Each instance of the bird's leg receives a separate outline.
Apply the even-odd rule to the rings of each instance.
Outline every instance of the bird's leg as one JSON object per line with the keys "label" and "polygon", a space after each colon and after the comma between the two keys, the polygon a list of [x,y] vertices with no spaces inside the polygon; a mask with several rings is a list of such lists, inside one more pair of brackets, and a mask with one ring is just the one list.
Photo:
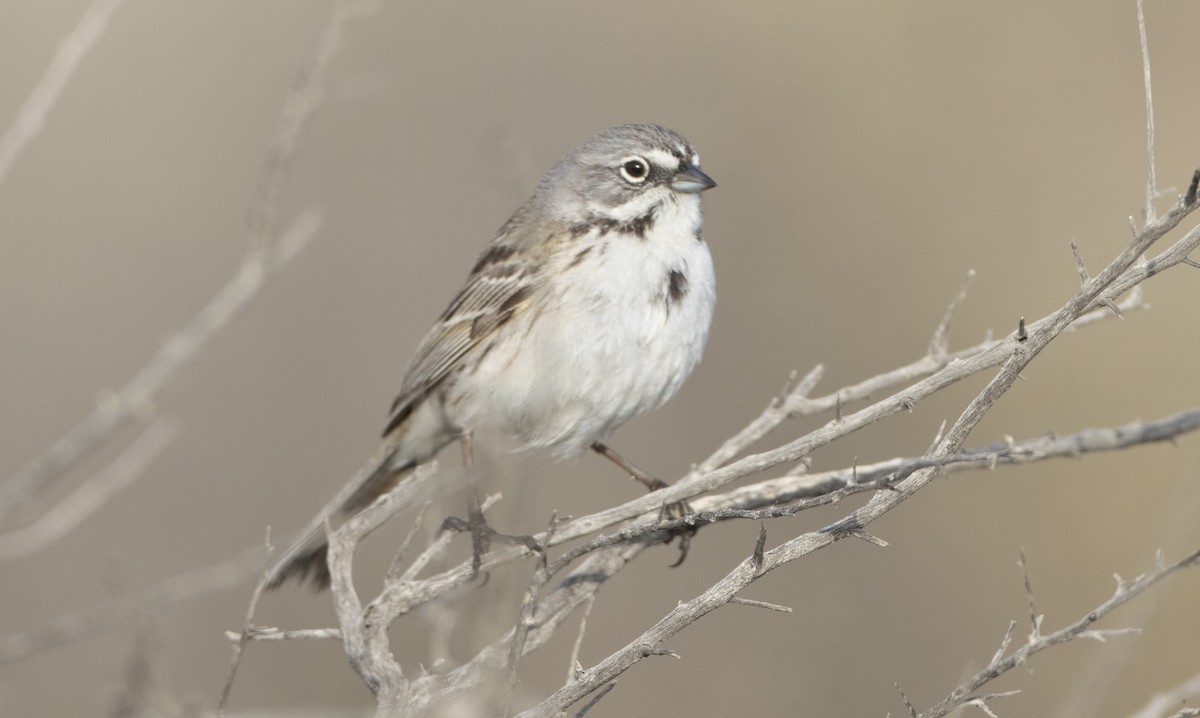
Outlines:
{"label": "bird's leg", "polygon": [[634,465],[617,452],[602,442],[596,441],[590,446],[593,450],[611,461],[628,473],[634,479],[646,486],[647,490],[652,492],[667,487],[668,483],[651,475]]}
{"label": "bird's leg", "polygon": [[[668,483],[651,475],[630,462],[617,452],[602,442],[597,441],[591,444],[591,449],[608,459],[625,471],[634,479],[643,484],[651,492],[668,487]],[[680,558],[670,567],[676,567],[682,564],[685,559],[690,548],[691,538],[698,530],[693,526],[689,526],[672,535],[667,541],[668,544],[677,534],[680,539]],[[663,513],[665,518],[678,519],[693,513],[686,500],[677,502],[664,506]]]}
{"label": "bird's leg", "polygon": [[472,537],[472,573],[478,573],[481,567],[483,554],[487,552],[493,540],[524,545],[536,553],[544,554],[544,548],[533,536],[525,535],[520,536],[501,534],[490,527],[486,522],[482,509],[478,478],[473,469],[473,433],[467,429],[459,435],[463,463],[468,486],[468,517],[466,521],[452,516],[444,520],[442,530],[469,531]]}

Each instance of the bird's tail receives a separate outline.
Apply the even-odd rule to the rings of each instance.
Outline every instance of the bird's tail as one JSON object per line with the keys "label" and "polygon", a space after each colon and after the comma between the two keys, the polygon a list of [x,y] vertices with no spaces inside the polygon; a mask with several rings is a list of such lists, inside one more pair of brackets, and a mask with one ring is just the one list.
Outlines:
{"label": "bird's tail", "polygon": [[392,462],[397,448],[390,442],[385,442],[378,453],[329,501],[270,569],[266,583],[267,589],[275,589],[291,578],[295,578],[300,584],[309,583],[317,591],[327,589],[331,580],[327,559],[326,521],[336,527],[367,507],[377,498],[392,490],[414,467],[413,463],[396,465]]}

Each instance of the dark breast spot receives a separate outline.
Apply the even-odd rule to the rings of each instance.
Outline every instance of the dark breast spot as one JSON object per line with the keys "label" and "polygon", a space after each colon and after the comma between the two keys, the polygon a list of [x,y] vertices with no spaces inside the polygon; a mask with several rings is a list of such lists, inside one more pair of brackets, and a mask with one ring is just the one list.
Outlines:
{"label": "dark breast spot", "polygon": [[667,273],[668,297],[671,304],[677,304],[683,299],[688,290],[688,281],[686,275],[680,271],[673,269]]}

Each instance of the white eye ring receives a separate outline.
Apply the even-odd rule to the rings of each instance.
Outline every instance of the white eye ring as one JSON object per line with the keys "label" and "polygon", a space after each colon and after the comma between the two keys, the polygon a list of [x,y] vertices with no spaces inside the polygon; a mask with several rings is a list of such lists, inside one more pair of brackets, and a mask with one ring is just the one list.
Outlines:
{"label": "white eye ring", "polygon": [[641,184],[646,180],[650,173],[650,166],[649,162],[639,156],[630,156],[620,161],[619,172],[626,181],[635,184]]}

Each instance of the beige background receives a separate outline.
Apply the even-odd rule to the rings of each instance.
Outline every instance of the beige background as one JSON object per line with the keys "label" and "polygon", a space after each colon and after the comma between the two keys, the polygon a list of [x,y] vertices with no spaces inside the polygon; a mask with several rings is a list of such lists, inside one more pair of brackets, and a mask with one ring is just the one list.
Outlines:
{"label": "beige background", "polygon": [[[234,554],[260,541],[267,523],[283,535],[300,526],[371,450],[409,352],[457,287],[477,251],[557,157],[608,124],[657,121],[686,133],[721,187],[706,195],[706,231],[718,268],[720,300],[705,360],[675,402],[619,431],[613,445],[655,473],[675,478],[756,414],[792,371],[826,363],[825,392],[914,359],[969,268],[980,272],[955,327],[955,347],[1056,309],[1078,284],[1068,245],[1074,237],[1094,270],[1122,248],[1144,197],[1143,99],[1134,3],[897,3],[551,2],[394,2],[348,28],[331,98],[306,133],[280,208],[285,219],[315,203],[328,213],[326,229],[241,320],[163,394],[157,409],[182,421],[185,434],[137,485],[50,549],[0,568],[0,635],[7,635]],[[126,2],[0,190],[0,478],[11,474],[127,378],[231,276],[245,247],[245,217],[280,106],[328,10],[324,1]],[[931,705],[992,655],[1009,620],[1026,615],[1016,556],[1025,547],[1046,625],[1057,628],[1110,595],[1113,571],[1130,576],[1150,567],[1160,545],[1170,558],[1195,547],[1200,439],[1108,456],[943,479],[874,526],[891,548],[844,541],[755,583],[747,597],[792,605],[793,615],[729,606],[668,643],[683,658],[649,660],[628,673],[591,715],[903,715],[896,682],[919,709]],[[972,443],[1155,418],[1197,404],[1197,273],[1180,267],[1146,286],[1153,308],[1057,341],[978,429]],[[1097,716],[1126,716],[1155,693],[1200,672],[1198,573],[1176,576],[1144,600],[1159,602],[1142,636],[1056,648],[993,687],[1023,691],[997,705],[1005,716],[1073,715],[1070,699],[1106,688]],[[600,595],[581,657],[591,664],[727,571],[752,548],[757,524],[705,529],[683,569],[667,570],[673,549],[651,550]],[[0,715],[103,715],[116,699],[134,648],[133,632],[110,632],[0,668]],[[250,582],[164,614],[129,619],[147,633],[160,706],[214,707],[229,656],[222,631],[240,626]],[[1161,184],[1181,188],[1200,159],[1196,42],[1200,3],[1150,3]],[[236,709],[362,708],[373,703],[333,642],[251,645],[233,699]],[[535,531],[553,512],[582,514],[630,497],[635,489],[592,456],[559,465],[534,456],[502,466],[492,488],[505,492],[500,528]],[[0,125],[7,125],[86,2],[0,3]],[[982,376],[812,457],[817,469],[919,453],[983,382]],[[494,577],[487,590],[451,606],[473,612],[454,634],[449,657],[460,659],[511,617],[527,564]],[[292,628],[332,625],[327,599],[291,589],[263,600],[258,622]],[[539,697],[563,682],[572,638],[565,634],[523,665],[523,686]],[[394,628],[397,651],[408,671],[429,660],[426,614]],[[767,525],[771,545],[843,515],[847,505]],[[1088,669],[1115,651],[1129,662],[1110,685],[1097,686]],[[828,417],[786,425],[763,444],[782,442]],[[372,543],[375,567],[401,532],[398,527]],[[1104,623],[1113,628],[1136,620],[1128,609]]]}

